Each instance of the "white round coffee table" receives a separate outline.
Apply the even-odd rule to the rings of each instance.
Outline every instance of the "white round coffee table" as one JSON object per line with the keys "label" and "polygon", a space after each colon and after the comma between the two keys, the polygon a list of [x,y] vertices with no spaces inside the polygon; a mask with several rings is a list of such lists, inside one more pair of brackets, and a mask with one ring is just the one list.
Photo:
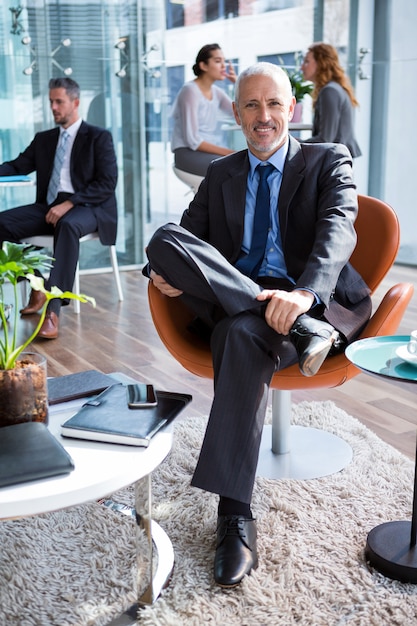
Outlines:
{"label": "white round coffee table", "polygon": [[[82,405],[83,401],[79,401],[50,407],[49,428],[69,453],[74,461],[75,469],[68,475],[34,481],[0,489],[0,520],[31,516],[98,500],[131,484],[135,484],[135,506],[137,526],[146,533],[148,554],[144,556],[149,566],[145,590],[138,599],[138,605],[151,604],[159,595],[171,575],[174,562],[174,555],[171,542],[163,529],[151,519],[151,474],[162,462],[171,450],[173,437],[170,426],[153,437],[148,448],[95,442],[65,438],[60,435],[60,426],[67,419]],[[155,547],[158,553],[158,559],[151,558]],[[130,608],[127,614],[133,615],[135,606]],[[116,624],[128,624],[118,618]],[[143,579],[139,585],[144,588]]]}

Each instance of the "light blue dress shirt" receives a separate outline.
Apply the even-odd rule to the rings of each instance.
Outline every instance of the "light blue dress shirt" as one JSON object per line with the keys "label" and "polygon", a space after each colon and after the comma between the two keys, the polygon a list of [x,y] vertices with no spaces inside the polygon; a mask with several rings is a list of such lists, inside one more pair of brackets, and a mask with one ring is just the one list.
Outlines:
{"label": "light blue dress shirt", "polygon": [[[270,223],[264,259],[259,270],[258,277],[268,277],[283,278],[288,280],[295,285],[294,279],[288,275],[283,252],[278,211],[278,199],[281,186],[283,170],[288,148],[288,141],[265,162],[261,161],[248,150],[250,166],[247,182],[244,228],[244,235],[242,245],[242,249],[245,253],[249,252],[251,245],[256,199],[259,181],[259,173],[255,170],[259,163],[271,163],[275,168],[268,178],[268,182],[270,189]],[[302,288],[313,293],[315,299],[313,303],[312,308],[322,302],[315,292],[307,288]]]}
{"label": "light blue dress shirt", "polygon": [[[285,278],[295,283],[288,275],[282,248],[281,236],[277,206],[285,160],[288,149],[288,141],[282,147],[269,158],[267,162],[272,164],[275,168],[268,178],[268,182],[270,189],[270,223],[264,259],[259,271],[259,276]],[[259,163],[263,163],[248,150],[250,166],[247,182],[247,186],[244,227],[244,235],[241,249],[246,253],[250,251],[252,237],[256,199],[259,181],[259,173],[255,170]]]}

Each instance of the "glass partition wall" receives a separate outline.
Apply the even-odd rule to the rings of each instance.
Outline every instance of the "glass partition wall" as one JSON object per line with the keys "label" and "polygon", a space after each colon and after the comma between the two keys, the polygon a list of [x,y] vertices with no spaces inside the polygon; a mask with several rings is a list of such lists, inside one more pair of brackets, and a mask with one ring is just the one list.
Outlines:
{"label": "glass partition wall", "polygon": [[[26,7],[16,7],[16,1],[0,0],[0,79],[1,99],[0,162],[12,159],[29,144],[35,132],[53,127],[54,123],[49,107],[48,81],[52,77],[69,75],[81,85],[80,113],[84,120],[111,130],[115,146],[119,171],[117,194],[119,215],[117,247],[120,266],[139,266],[143,261],[145,234],[145,224],[151,221],[149,195],[149,139],[154,127],[160,135],[161,111],[155,104],[155,80],[161,81],[161,73],[149,69],[150,57],[157,49],[147,50],[146,35],[147,30],[163,32],[165,20],[164,5],[154,1],[148,5],[138,1],[52,2],[45,0],[27,1]],[[109,265],[108,252],[97,241],[82,245],[80,260],[81,268],[99,268]],[[0,190],[1,209],[33,201],[35,188],[15,189]]]}
{"label": "glass partition wall", "polygon": [[[384,155],[391,152],[386,145],[380,145],[382,128],[390,128],[395,119],[383,110],[396,98],[381,100],[381,89],[388,91],[389,59],[382,64],[374,62],[378,41],[391,42],[390,31],[378,26],[384,8],[383,28],[390,29],[396,14],[391,6],[401,4],[403,0],[382,0],[378,2],[378,21],[374,15],[374,3],[365,0],[99,0],[0,0],[0,162],[14,158],[32,139],[34,132],[52,127],[47,88],[49,77],[71,75],[81,86],[81,115],[88,122],[108,128],[112,133],[117,153],[119,172],[117,191],[119,214],[117,249],[120,266],[126,268],[142,266],[147,241],[157,226],[167,221],[176,221],[192,197],[190,190],[172,172],[173,156],[170,149],[171,111],[176,95],[184,82],[193,79],[192,68],[197,52],[204,44],[217,42],[238,71],[258,60],[272,60],[292,69],[311,42],[323,40],[338,48],[341,61],[355,87],[360,106],[355,112],[356,133],[364,155],[355,161],[355,176],[360,194],[369,192],[392,203],[406,224],[410,223],[409,199],[401,197],[403,186],[391,184]],[[82,269],[97,269],[109,266],[107,251],[97,241],[82,245],[80,260]],[[34,188],[0,190],[0,209],[33,201]],[[244,145],[244,138],[231,120],[221,120],[229,146],[237,149]],[[407,227],[402,263],[409,261],[417,229]],[[308,123],[312,120],[311,102],[308,96],[303,103],[303,121]],[[233,85],[225,80],[221,85],[233,97]],[[378,145],[378,159],[371,157],[373,144]],[[387,68],[382,80],[376,70],[381,67]],[[385,132],[387,142],[392,134]]]}

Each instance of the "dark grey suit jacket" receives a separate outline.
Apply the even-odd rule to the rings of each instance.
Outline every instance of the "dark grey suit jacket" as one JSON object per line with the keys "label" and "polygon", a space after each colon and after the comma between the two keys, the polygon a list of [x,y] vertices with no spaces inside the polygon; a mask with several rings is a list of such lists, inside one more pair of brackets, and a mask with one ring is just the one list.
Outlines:
{"label": "dark grey suit jacket", "polygon": [[[72,183],[75,191],[70,200],[75,205],[90,205],[95,208],[95,212],[98,224],[98,230],[101,242],[105,245],[111,245],[115,243],[117,231],[117,208],[115,192],[117,181],[117,165],[113,142],[110,132],[82,121],[74,142],[71,154],[70,170]],[[53,129],[37,133],[29,146],[15,159],[0,165],[0,175],[28,174],[36,171],[36,203],[45,204],[48,186],[53,167],[55,152],[59,136],[59,127]]]}
{"label": "dark grey suit jacket", "polygon": [[307,142],[334,142],[346,145],[354,158],[361,156],[361,151],[354,135],[354,110],[348,94],[338,82],[331,81],[321,89],[315,104],[312,137],[304,141]]}
{"label": "dark grey suit jacket", "polygon": [[[369,289],[358,273],[348,262],[356,243],[354,224],[358,209],[356,189],[351,177],[351,156],[345,146],[334,144],[301,144],[290,136],[289,148],[285,164],[278,205],[283,250],[288,272],[298,287],[311,289],[317,294],[323,303],[327,319],[350,339],[362,327],[370,312]],[[219,250],[230,263],[234,264],[239,256],[243,239],[247,177],[249,169],[247,150],[213,161],[195,197],[183,215],[181,225]]]}

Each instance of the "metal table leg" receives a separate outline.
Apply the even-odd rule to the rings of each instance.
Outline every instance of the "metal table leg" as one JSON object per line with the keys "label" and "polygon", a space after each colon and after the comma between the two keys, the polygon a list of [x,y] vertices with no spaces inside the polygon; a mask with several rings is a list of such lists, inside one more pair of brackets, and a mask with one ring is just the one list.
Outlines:
{"label": "metal table leg", "polygon": [[417,522],[417,449],[416,451],[414,477],[414,483],[412,517],[411,521],[404,520],[387,522],[373,528],[369,533],[367,539],[365,553],[371,565],[384,575],[392,579],[415,584],[417,583],[417,549],[416,544]]}
{"label": "metal table leg", "polygon": [[152,506],[152,477],[150,473],[135,483],[135,510],[133,514],[136,520],[137,558],[137,575],[138,601],[120,616],[109,622],[107,626],[137,626],[137,613],[142,606],[151,605],[158,597],[163,589],[169,582],[174,566],[174,553],[171,541],[165,531],[151,518]]}
{"label": "metal table leg", "polygon": [[[152,604],[158,597],[164,587],[168,582],[173,570],[174,562],[174,554],[171,542],[167,535],[159,525],[151,519],[152,499],[151,473],[143,478],[136,482],[135,487],[135,499],[138,545],[141,533],[145,533],[147,539],[148,551],[146,562],[148,570],[146,578],[147,586],[143,592],[139,596],[138,601],[139,605]],[[141,551],[138,550],[137,558],[138,562],[138,572],[140,572],[140,565],[143,560],[144,556]],[[140,582],[138,579],[138,588],[140,588]],[[154,555],[154,547],[157,551]]]}

